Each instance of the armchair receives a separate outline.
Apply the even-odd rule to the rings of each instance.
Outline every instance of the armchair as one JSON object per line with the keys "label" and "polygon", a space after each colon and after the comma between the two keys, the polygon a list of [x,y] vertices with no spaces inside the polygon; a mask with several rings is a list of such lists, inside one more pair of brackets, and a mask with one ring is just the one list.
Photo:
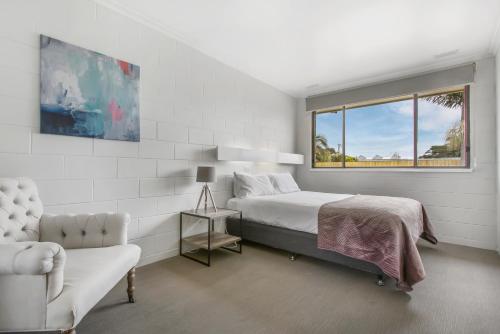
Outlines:
{"label": "armchair", "polygon": [[118,283],[123,276],[127,275],[128,286],[127,291],[129,302],[133,303],[135,268],[140,257],[140,247],[127,244],[127,225],[130,220],[129,214],[108,214],[52,215],[43,214],[43,207],[38,195],[36,186],[32,180],[25,178],[10,179],[0,178],[0,332],[7,331],[42,330],[74,333],[77,325],[98,301]]}

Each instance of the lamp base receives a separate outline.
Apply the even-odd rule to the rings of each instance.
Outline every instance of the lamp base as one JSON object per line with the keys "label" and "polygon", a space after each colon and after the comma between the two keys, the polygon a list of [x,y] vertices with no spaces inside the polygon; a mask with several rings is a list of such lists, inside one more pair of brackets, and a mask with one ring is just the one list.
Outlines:
{"label": "lamp base", "polygon": [[204,197],[204,210],[207,211],[208,205],[208,197],[209,197],[213,206],[215,212],[217,212],[217,208],[213,197],[210,189],[207,183],[205,183],[200,194],[200,196],[197,204],[196,211],[198,211],[201,203],[202,198]]}

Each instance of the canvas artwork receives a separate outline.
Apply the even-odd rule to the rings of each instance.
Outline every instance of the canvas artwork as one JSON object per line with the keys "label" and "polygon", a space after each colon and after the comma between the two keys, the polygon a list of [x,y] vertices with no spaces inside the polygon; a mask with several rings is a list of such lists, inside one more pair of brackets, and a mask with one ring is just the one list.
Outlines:
{"label": "canvas artwork", "polygon": [[41,81],[41,133],[130,141],[139,141],[140,137],[139,97],[140,71],[139,66],[73,45],[41,34],[40,41],[41,57],[40,61]]}

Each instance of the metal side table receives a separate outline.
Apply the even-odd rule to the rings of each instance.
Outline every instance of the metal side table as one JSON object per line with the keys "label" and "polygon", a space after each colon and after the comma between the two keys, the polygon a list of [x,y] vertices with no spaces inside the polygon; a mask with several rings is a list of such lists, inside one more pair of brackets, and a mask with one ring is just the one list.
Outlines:
{"label": "metal side table", "polygon": [[[188,210],[180,212],[180,235],[179,254],[185,257],[208,266],[211,264],[211,252],[217,249],[223,249],[242,254],[242,225],[242,213],[241,211],[222,208],[218,208],[216,212],[213,208],[209,208],[206,210],[202,209],[196,210]],[[207,224],[207,232],[184,237],[183,236],[183,216],[188,216],[206,220]],[[235,215],[239,215],[239,236],[229,234],[220,232],[215,232],[215,221],[216,219],[228,217]],[[203,249],[207,251],[207,260],[206,262],[190,255],[189,252],[183,252],[183,244],[187,244],[195,249]],[[238,246],[236,249],[227,247],[232,244],[236,244]]]}

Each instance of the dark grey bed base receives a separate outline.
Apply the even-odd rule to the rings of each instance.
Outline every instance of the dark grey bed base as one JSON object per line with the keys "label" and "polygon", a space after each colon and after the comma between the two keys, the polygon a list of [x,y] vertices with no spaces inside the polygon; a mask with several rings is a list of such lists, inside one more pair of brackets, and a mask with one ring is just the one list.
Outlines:
{"label": "dark grey bed base", "polygon": [[[383,273],[377,265],[360,260],[354,259],[335,252],[323,250],[317,248],[317,235],[313,234],[264,224],[252,221],[244,220],[241,225],[242,231],[242,239],[254,242],[275,248],[287,251],[291,253],[304,255],[350,267],[359,270],[375,274],[379,276],[379,285],[383,285]],[[227,229],[230,234],[240,235],[239,226],[239,219],[227,218]]]}

